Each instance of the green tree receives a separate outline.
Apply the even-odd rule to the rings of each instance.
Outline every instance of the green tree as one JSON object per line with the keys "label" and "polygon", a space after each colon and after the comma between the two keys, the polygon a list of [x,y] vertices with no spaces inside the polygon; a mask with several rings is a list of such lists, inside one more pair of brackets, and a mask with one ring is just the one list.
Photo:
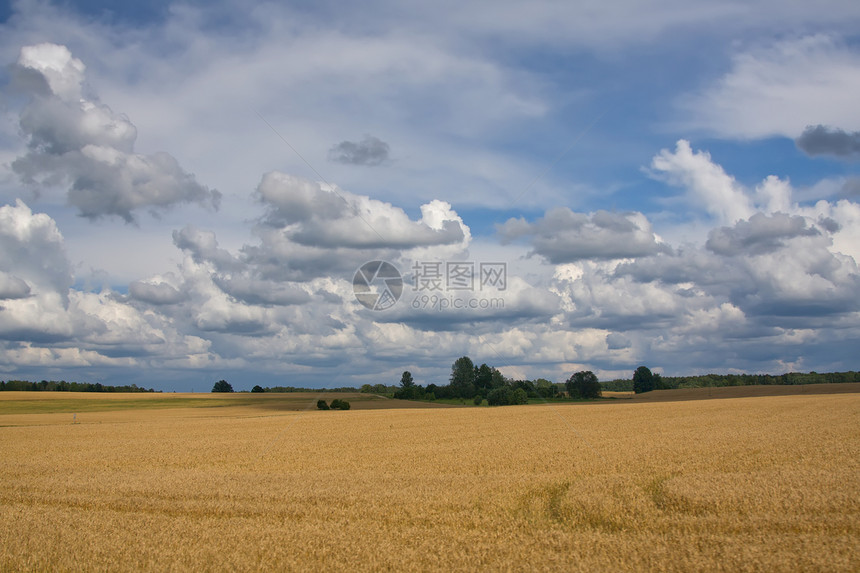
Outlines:
{"label": "green tree", "polygon": [[492,368],[492,383],[491,388],[498,388],[506,384],[506,379],[502,373],[498,370],[496,368]]}
{"label": "green tree", "polygon": [[265,391],[261,386],[257,385],[256,385],[252,388],[251,392],[254,393],[262,393]]}
{"label": "green tree", "polygon": [[412,376],[409,371],[404,371],[401,378],[400,387],[394,392],[394,398],[399,399],[411,400],[420,398],[423,394],[423,388],[415,384]]}
{"label": "green tree", "polygon": [[220,380],[214,384],[213,388],[211,392],[216,393],[216,392],[225,393],[230,393],[234,392],[232,386],[225,380]]}
{"label": "green tree", "polygon": [[493,388],[493,376],[492,369],[487,364],[483,364],[475,369],[475,373],[474,382],[478,393],[484,396]]}
{"label": "green tree", "polygon": [[516,388],[511,392],[510,399],[510,404],[515,405],[528,404],[528,394],[524,388]]}
{"label": "green tree", "polygon": [[640,366],[635,370],[633,377],[633,388],[635,393],[641,393],[654,390],[654,377],[650,369],[644,366]]}
{"label": "green tree", "polygon": [[330,409],[328,405],[325,400],[321,399],[320,398],[317,402],[317,408],[320,410],[328,410]]}
{"label": "green tree", "polygon": [[499,406],[511,404],[512,387],[506,385],[498,388],[495,388],[488,393],[488,405],[493,406]]}
{"label": "green tree", "polygon": [[542,378],[540,378],[536,380],[535,379],[534,383],[538,396],[542,398],[554,398],[558,392],[555,385],[551,382]]}
{"label": "green tree", "polygon": [[453,397],[460,398],[469,398],[475,396],[475,368],[471,358],[464,356],[455,361],[452,366],[452,371],[450,381],[450,386],[452,391]]}
{"label": "green tree", "polygon": [[577,398],[593,399],[601,397],[601,387],[597,377],[592,371],[580,371],[575,373],[567,380],[566,385],[568,391],[572,397]]}
{"label": "green tree", "polygon": [[331,402],[330,409],[350,410],[350,405],[348,401],[339,399],[335,399]]}
{"label": "green tree", "polygon": [[514,389],[521,389],[525,392],[528,397],[533,397],[537,398],[538,396],[537,390],[532,382],[528,380],[517,380],[511,384]]}

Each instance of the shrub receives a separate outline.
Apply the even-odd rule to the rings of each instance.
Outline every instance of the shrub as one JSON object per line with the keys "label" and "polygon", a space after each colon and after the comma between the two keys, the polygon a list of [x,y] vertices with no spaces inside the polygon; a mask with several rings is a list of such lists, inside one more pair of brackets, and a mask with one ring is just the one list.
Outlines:
{"label": "shrub", "polygon": [[516,388],[511,394],[511,398],[509,403],[514,405],[527,404],[528,402],[528,395],[525,389],[521,388]]}
{"label": "shrub", "polygon": [[503,386],[492,390],[488,394],[487,398],[489,406],[494,406],[507,405],[511,403],[510,400],[512,392],[511,388],[508,386]]}
{"label": "shrub", "polygon": [[473,400],[474,405],[479,406],[483,403],[483,397],[480,395],[476,395]]}
{"label": "shrub", "polygon": [[516,388],[506,385],[490,391],[487,397],[488,405],[493,406],[511,405],[528,404],[528,394],[526,390],[521,387]]}
{"label": "shrub", "polygon": [[345,400],[335,399],[331,402],[330,409],[350,410],[350,406],[349,402]]}
{"label": "shrub", "polygon": [[325,401],[321,399],[317,401],[317,408],[320,410],[329,410],[330,408]]}

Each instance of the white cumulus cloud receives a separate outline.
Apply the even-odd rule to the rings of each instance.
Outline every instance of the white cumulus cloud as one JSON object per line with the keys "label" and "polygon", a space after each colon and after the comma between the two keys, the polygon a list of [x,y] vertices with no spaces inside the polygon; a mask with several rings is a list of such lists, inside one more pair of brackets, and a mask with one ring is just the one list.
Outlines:
{"label": "white cumulus cloud", "polygon": [[31,102],[21,111],[19,125],[27,140],[27,152],[11,164],[24,183],[42,188],[66,186],[68,200],[83,216],[91,218],[114,215],[131,222],[139,209],[163,210],[180,203],[193,203],[218,208],[221,193],[203,186],[168,153],[139,154],[133,151],[138,132],[129,119],[83,92],[85,66],[63,46],[45,43],[22,48],[17,64],[18,72],[42,80],[41,90],[37,82],[22,82],[31,87]]}

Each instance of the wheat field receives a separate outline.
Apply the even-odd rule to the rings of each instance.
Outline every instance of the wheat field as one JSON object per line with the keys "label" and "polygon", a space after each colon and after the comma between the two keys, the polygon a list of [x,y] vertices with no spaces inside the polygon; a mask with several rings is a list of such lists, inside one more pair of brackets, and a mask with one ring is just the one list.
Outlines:
{"label": "wheat field", "polygon": [[10,395],[0,407],[0,571],[425,570],[710,571],[860,571],[860,394],[834,394],[647,403],[560,404],[491,408],[289,410],[237,395],[235,404],[159,407],[92,410],[42,407],[31,413]]}

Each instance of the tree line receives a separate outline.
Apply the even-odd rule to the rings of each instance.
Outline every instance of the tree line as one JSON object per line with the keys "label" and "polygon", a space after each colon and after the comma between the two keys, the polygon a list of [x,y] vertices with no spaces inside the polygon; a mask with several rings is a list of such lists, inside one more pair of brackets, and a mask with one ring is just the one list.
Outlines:
{"label": "tree line", "polygon": [[24,380],[11,380],[7,381],[0,381],[0,391],[46,391],[69,392],[156,392],[156,390],[139,387],[135,384],[114,386],[97,383],[68,382],[64,380],[56,381],[43,380],[38,382],[32,382]]}
{"label": "tree line", "polygon": [[[850,371],[845,372],[819,373],[814,371],[807,373],[788,373],[776,375],[764,374],[709,374],[697,376],[662,377],[658,374],[654,374],[649,390],[691,388],[738,386],[759,385],[792,385],[860,382],[860,372]],[[603,389],[609,391],[649,391],[642,388],[649,388],[647,377],[643,372],[645,385],[637,388],[635,374],[633,379],[618,379],[601,383]]]}
{"label": "tree line", "polygon": [[362,386],[361,391],[391,395],[398,399],[425,400],[448,399],[472,399],[477,406],[486,400],[489,405],[525,404],[531,399],[594,399],[602,397],[602,391],[631,391],[638,393],[667,389],[751,385],[780,385],[860,382],[860,372],[811,373],[790,373],[778,375],[756,374],[710,374],[702,376],[668,377],[652,371],[644,365],[637,367],[630,379],[609,381],[601,383],[592,371],[579,371],[574,373],[563,383],[554,383],[542,378],[535,380],[516,380],[505,377],[499,370],[486,364],[477,365],[467,356],[463,356],[452,363],[448,385],[429,384],[425,387],[417,384],[409,371],[403,371],[399,386],[394,387],[381,384]]}
{"label": "tree line", "polygon": [[[347,386],[332,388],[315,388],[288,386],[282,386],[264,387],[256,385],[252,388],[251,392],[293,393],[309,393],[331,392],[331,393],[346,392],[358,393],[360,390],[356,387]],[[385,391],[379,393],[390,393]]]}
{"label": "tree line", "polygon": [[[482,404],[485,399],[490,406],[523,404],[528,403],[529,399],[555,399],[566,397],[577,399],[592,399],[601,397],[601,387],[596,375],[590,371],[575,372],[564,384],[557,384],[542,378],[535,380],[517,380],[506,377],[497,369],[484,363],[478,366],[466,355],[453,362],[448,385],[429,384],[423,387],[415,382],[410,371],[403,372],[399,386],[394,387],[393,397],[397,399],[424,400],[451,399],[472,400],[476,405]],[[391,387],[380,385],[364,385],[360,391],[383,394]]]}
{"label": "tree line", "polygon": [[[265,392],[272,393],[319,393],[323,392],[338,393],[349,392],[358,393],[360,389],[353,387],[323,388],[312,388],[289,386],[285,386],[263,387],[259,385],[254,385],[250,392],[253,393],[261,393]],[[234,392],[232,385],[225,380],[220,380],[213,385],[211,392],[216,393],[229,393]],[[393,386],[390,391],[385,390],[378,393],[389,394],[394,392]]]}

